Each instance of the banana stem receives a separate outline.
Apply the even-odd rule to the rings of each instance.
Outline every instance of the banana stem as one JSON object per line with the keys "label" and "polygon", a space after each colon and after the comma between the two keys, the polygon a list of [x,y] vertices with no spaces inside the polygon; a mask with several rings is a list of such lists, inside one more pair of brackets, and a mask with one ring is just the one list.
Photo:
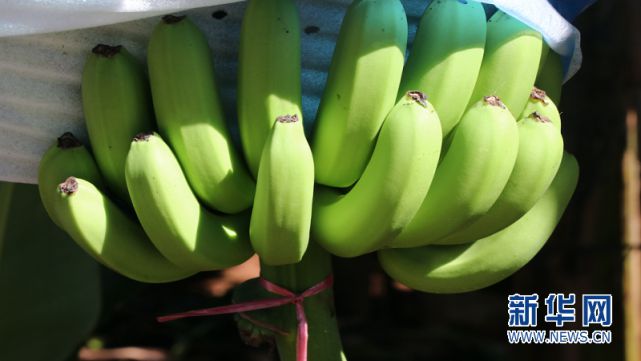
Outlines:
{"label": "banana stem", "polygon": [[[306,298],[303,303],[308,324],[308,361],[346,361],[343,351],[334,309],[333,292],[331,288],[314,296]],[[267,280],[286,288],[296,293],[300,293],[325,279],[332,272],[331,257],[327,252],[311,241],[306,254],[298,264],[282,266],[272,266],[261,264],[261,276]],[[288,305],[279,308],[274,316],[279,318],[279,322],[288,333],[284,335],[276,335],[275,339],[281,361],[296,361],[297,351],[296,343],[297,329],[297,319],[294,305]]]}
{"label": "banana stem", "polygon": [[637,131],[638,115],[635,109],[628,109],[626,122],[627,130],[627,144],[623,159],[624,200],[623,204],[624,218],[624,242],[627,247],[623,264],[624,311],[625,319],[625,348],[626,360],[641,360],[641,348],[640,344],[641,338],[641,284],[639,280],[641,273],[641,226],[639,219],[641,212],[641,206],[638,199],[641,185],[639,181],[640,166],[638,156],[638,147]]}

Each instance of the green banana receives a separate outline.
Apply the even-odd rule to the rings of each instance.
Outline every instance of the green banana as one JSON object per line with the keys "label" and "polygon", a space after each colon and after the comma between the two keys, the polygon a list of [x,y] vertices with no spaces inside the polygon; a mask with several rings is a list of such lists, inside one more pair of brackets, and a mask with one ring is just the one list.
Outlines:
{"label": "green banana", "polygon": [[543,195],[550,185],[559,167],[563,154],[563,139],[558,129],[546,118],[534,113],[528,117],[521,119],[517,124],[519,132],[519,148],[515,164],[507,184],[499,197],[490,210],[475,222],[434,243],[443,245],[452,244],[467,243],[490,235],[504,228],[517,220],[527,212]]}
{"label": "green banana", "polygon": [[239,54],[238,89],[238,122],[245,158],[253,175],[257,176],[264,144],[277,117],[284,114],[294,114],[301,118],[301,52],[300,25],[297,8],[293,0],[249,0],[243,16]]}
{"label": "green banana", "polygon": [[379,135],[371,158],[362,176],[350,191],[343,195],[333,190],[320,187],[316,190],[312,221],[312,238],[333,254],[343,257],[352,257],[361,255],[378,249],[399,233],[415,214],[429,188],[439,159],[442,137],[442,133],[437,113],[426,100],[425,95],[419,92],[409,92],[391,110],[385,120]]}
{"label": "green banana", "polygon": [[137,281],[152,283],[160,283],[169,282],[185,278],[196,272],[186,271],[171,263],[159,253],[148,239],[140,226],[131,220],[107,197],[91,183],[85,180],[73,177],[69,177],[56,188],[40,190],[50,196],[53,213],[60,222],[60,227],[69,234],[79,246],[101,263],[117,272]]}
{"label": "green banana", "polygon": [[183,268],[202,271],[222,269],[241,263],[252,255],[247,232],[248,225],[244,215],[223,217],[215,215],[201,206],[190,188],[178,161],[169,147],[156,132],[137,135],[131,145],[125,168],[126,181],[135,211],[145,231],[158,250],[172,262]]}
{"label": "green banana", "polygon": [[53,205],[57,196],[53,192],[61,181],[71,176],[82,178],[92,183],[101,190],[105,190],[101,174],[92,156],[77,138],[70,132],[66,132],[57,139],[56,143],[51,146],[45,153],[41,159],[39,166],[38,177],[38,183],[40,198],[47,213],[54,223],[60,227],[61,223],[53,209]]}
{"label": "green banana", "polygon": [[560,132],[561,128],[561,118],[557,107],[547,94],[546,92],[536,87],[533,87],[527,102],[526,106],[521,115],[522,118],[528,117],[535,113],[537,113],[539,117],[547,118]]}
{"label": "green banana", "polygon": [[387,114],[394,104],[402,73],[407,40],[408,25],[403,6],[399,0],[355,0],[349,7],[343,20],[329,72],[326,87],[319,106],[312,148],[315,162],[316,183],[336,187],[348,187],[355,183],[363,172],[372,153],[378,132]]}
{"label": "green banana", "polygon": [[448,235],[475,220],[487,212],[498,198],[507,182],[515,162],[518,149],[518,131],[516,122],[501,101],[496,96],[486,96],[466,112],[452,134],[451,144],[437,169],[431,186],[418,211],[412,220],[398,236],[387,245],[391,247],[414,247],[429,244]]}
{"label": "green banana", "polygon": [[[166,282],[186,277],[191,274],[181,270],[166,260],[151,244],[140,227],[132,221],[105,196],[98,189],[105,189],[101,176],[95,161],[87,150],[71,133],[67,132],[57,139],[56,143],[47,150],[40,162],[38,177],[38,186],[41,199],[46,211],[54,223],[71,235],[78,244],[101,263],[133,279],[145,282]],[[82,177],[83,191],[79,197],[68,199],[57,191],[61,180]]]}
{"label": "green banana", "polygon": [[537,75],[536,86],[542,89],[545,89],[551,100],[556,104],[560,104],[562,89],[564,72],[563,68],[562,57],[557,53],[551,50],[548,54],[542,67]]}
{"label": "green banana", "polygon": [[549,53],[550,53],[550,48],[547,44],[544,38],[542,41],[542,46],[539,60],[538,65],[537,73],[537,77],[538,79],[538,74],[540,74],[543,69]]}
{"label": "green banana", "polygon": [[409,249],[386,249],[378,253],[380,263],[387,274],[396,280],[414,289],[434,293],[462,293],[484,288],[507,278],[529,262],[543,246],[556,227],[576,187],[578,176],[578,164],[572,155],[565,153],[559,170],[548,190],[535,206],[516,222],[496,233],[470,244],[450,246],[427,246]]}
{"label": "green banana", "polygon": [[485,51],[478,79],[471,98],[470,106],[483,96],[490,94],[498,96],[508,108],[514,117],[518,118],[524,108],[527,101],[527,95],[534,84],[540,61],[543,43],[541,34],[507,14],[499,10],[489,19],[487,26],[487,34]]}
{"label": "green banana", "polygon": [[183,17],[165,16],[152,33],[148,48],[148,64],[154,108],[160,132],[166,137],[182,166],[195,195],[208,206],[225,213],[237,213],[248,208],[252,203],[255,185],[233,146],[229,136],[215,83],[212,59],[206,38],[191,21]]}
{"label": "green banana", "polygon": [[411,52],[404,69],[398,96],[403,96],[407,90],[420,90],[426,94],[439,115],[444,138],[448,135],[464,113],[474,89],[483,57],[486,34],[486,16],[482,4],[474,1],[466,2],[455,0],[431,1],[421,18]]}
{"label": "green banana", "polygon": [[122,200],[129,200],[124,173],[124,165],[131,138],[142,131],[154,128],[152,107],[148,83],[142,66],[124,47],[99,44],[89,54],[82,73],[82,103],[90,142],[96,162],[109,188]]}
{"label": "green banana", "polygon": [[249,233],[253,248],[264,263],[272,266],[296,263],[302,259],[309,241],[314,187],[314,172],[313,157],[305,136],[302,123],[295,114],[278,117],[264,145],[258,175],[254,204],[251,217]]}

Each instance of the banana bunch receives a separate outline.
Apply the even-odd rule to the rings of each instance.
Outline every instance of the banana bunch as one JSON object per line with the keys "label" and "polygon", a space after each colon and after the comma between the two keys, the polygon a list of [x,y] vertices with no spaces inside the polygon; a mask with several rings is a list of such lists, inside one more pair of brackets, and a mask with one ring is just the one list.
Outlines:
{"label": "banana bunch", "polygon": [[97,45],[88,57],[82,77],[82,98],[91,149],[87,149],[70,133],[63,134],[44,156],[40,164],[39,185],[43,204],[53,221],[102,264],[131,278],[145,282],[171,282],[201,271],[222,269],[242,262],[256,252],[265,265],[276,266],[299,263],[312,243],[339,257],[354,257],[377,251],[383,269],[393,278],[413,288],[428,292],[465,292],[490,285],[510,275],[528,262],[552,233],[570,199],[578,179],[578,163],[564,148],[558,107],[562,75],[559,57],[545,45],[540,34],[500,10],[487,20],[483,5],[473,1],[443,0],[431,2],[422,17],[406,64],[407,18],[400,0],[354,0],[344,16],[310,143],[304,134],[302,109],[300,20],[294,0],[249,0],[241,28],[236,111],[241,139],[238,152],[231,139],[217,88],[210,48],[200,29],[184,16],[165,15],[152,33],[147,54],[147,72],[123,46]]}
{"label": "banana bunch", "polygon": [[[562,75],[560,58],[543,43],[541,35],[507,14],[499,11],[487,20],[480,52],[474,58],[473,34],[453,32],[451,42],[468,41],[467,45],[461,45],[443,55],[437,52],[451,39],[441,35],[442,43],[434,40],[441,20],[429,20],[438,10],[446,14],[446,7],[451,7],[448,28],[457,29],[457,17],[472,16],[472,7],[457,1],[432,2],[421,19],[415,43],[403,74],[404,82],[435,93],[441,90],[454,95],[445,100],[437,97],[435,107],[441,119],[444,132],[442,155],[427,195],[413,218],[395,238],[388,241],[378,253],[379,260],[386,273],[396,280],[412,288],[426,292],[443,293],[469,292],[498,282],[520,269],[540,250],[557,225],[575,189],[578,178],[578,165],[573,156],[563,150],[560,115],[554,101],[542,90],[533,86],[549,87],[555,100],[559,100]],[[444,70],[450,67],[463,68],[452,60],[465,54],[467,67],[460,78],[454,70]],[[448,75],[456,79],[452,81],[444,80]],[[424,68],[415,65],[415,61],[420,62]],[[477,70],[471,77],[470,69]],[[438,19],[447,19],[442,13]]]}
{"label": "banana bunch", "polygon": [[309,243],[314,186],[314,160],[303,130],[300,83],[300,34],[297,8],[292,0],[270,0],[250,2],[243,29],[238,104],[247,167],[231,139],[217,88],[211,53],[206,38],[194,23],[182,16],[165,15],[152,33],[147,52],[147,71],[123,46],[97,45],[87,57],[82,76],[82,101],[91,148],[87,149],[72,133],[62,134],[43,156],[39,170],[39,192],[46,210],[53,221],[99,262],[119,273],[141,282],[171,282],[202,271],[226,268],[244,262],[256,250],[267,264],[292,264],[300,261]]}
{"label": "banana bunch", "polygon": [[187,277],[200,271],[221,269],[241,263],[253,254],[249,238],[249,208],[253,202],[255,183],[230,140],[216,86],[210,50],[204,35],[188,18],[166,15],[153,32],[148,49],[148,77],[143,67],[124,47],[99,44],[88,56],[82,75],[82,100],[91,148],[87,149],[70,133],[63,134],[42,157],[39,170],[39,191],[46,210],[54,222],[100,263],[130,278],[144,282],[170,282]]}
{"label": "banana bunch", "polygon": [[380,262],[385,271],[393,278],[412,288],[426,292],[441,293],[453,293],[468,292],[489,286],[504,279],[517,271],[533,258],[553,232],[573,193],[578,179],[578,164],[572,155],[565,153],[559,170],[550,186],[543,195],[529,211],[515,222],[499,231],[468,244],[445,246],[431,245],[407,249],[387,249],[378,252]]}

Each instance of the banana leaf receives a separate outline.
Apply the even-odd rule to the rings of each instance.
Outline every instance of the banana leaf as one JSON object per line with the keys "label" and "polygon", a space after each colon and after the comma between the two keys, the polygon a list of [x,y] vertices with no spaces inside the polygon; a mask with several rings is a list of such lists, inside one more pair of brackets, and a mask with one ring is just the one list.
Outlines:
{"label": "banana leaf", "polygon": [[0,183],[0,244],[2,251],[0,261],[0,361],[61,361],[69,358],[94,328],[100,309],[99,265],[88,256],[63,232],[50,221],[41,204],[36,186],[19,184]]}

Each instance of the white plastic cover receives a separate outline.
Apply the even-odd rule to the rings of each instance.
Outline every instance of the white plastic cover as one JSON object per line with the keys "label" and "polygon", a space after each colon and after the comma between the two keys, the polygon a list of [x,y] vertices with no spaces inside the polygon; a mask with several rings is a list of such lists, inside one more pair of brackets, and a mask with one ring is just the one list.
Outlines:
{"label": "white plastic cover", "polygon": [[241,0],[100,0],[93,1],[78,0],[0,0],[0,36],[8,36],[63,31],[119,23],[182,10],[236,2]]}
{"label": "white plastic cover", "polygon": [[[0,0],[0,180],[28,183],[36,183],[37,168],[41,155],[57,136],[66,131],[71,131],[87,140],[80,101],[80,75],[86,54],[97,43],[122,44],[144,62],[146,43],[153,27],[158,21],[158,15],[178,12],[187,14],[206,34],[213,52],[223,101],[234,134],[236,66],[240,24],[245,4],[236,0],[94,0]],[[312,123],[324,85],[336,38],[344,12],[351,0],[297,0],[301,15],[301,26],[314,30],[303,34],[302,42],[303,80],[303,107],[306,128]],[[572,75],[581,64],[579,32],[560,16],[546,0],[475,0],[494,4],[540,31],[553,49],[571,60],[568,75]],[[419,19],[428,2],[424,0],[402,0],[408,15],[411,43]],[[212,17],[212,12],[224,9],[226,16],[219,19]]]}
{"label": "white plastic cover", "polygon": [[[86,0],[0,0],[0,36],[22,35],[78,29],[129,21],[182,10],[235,2],[244,0],[109,0],[87,2]],[[541,32],[552,49],[569,59],[568,78],[576,72],[581,65],[580,35],[576,28],[563,18],[547,0],[530,0],[526,1],[504,0],[473,0],[484,3],[491,4],[512,15]]]}
{"label": "white plastic cover", "polygon": [[495,5],[498,8],[522,21],[526,24],[542,33],[548,45],[555,51],[563,56],[566,60],[566,80],[575,74],[580,67],[582,59],[580,44],[580,33],[574,26],[561,16],[547,0],[528,0],[524,1],[506,0],[478,0],[481,2]]}

